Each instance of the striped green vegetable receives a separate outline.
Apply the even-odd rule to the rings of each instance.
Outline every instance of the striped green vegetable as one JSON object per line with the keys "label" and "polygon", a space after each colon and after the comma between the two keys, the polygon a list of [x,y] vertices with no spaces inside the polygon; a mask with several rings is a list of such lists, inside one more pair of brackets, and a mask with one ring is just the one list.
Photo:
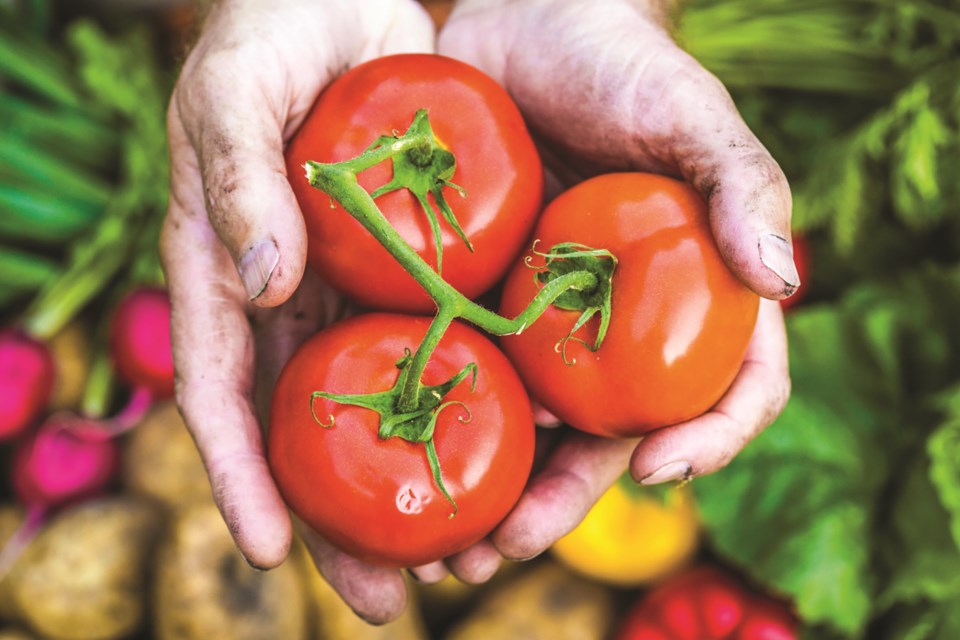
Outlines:
{"label": "striped green vegetable", "polygon": [[94,223],[99,216],[101,208],[65,199],[54,192],[27,191],[21,188],[0,184],[0,236],[8,241],[23,241],[35,244],[60,244],[70,240]]}
{"label": "striped green vegetable", "polygon": [[61,109],[8,93],[0,93],[0,133],[9,139],[18,138],[29,144],[55,153],[78,166],[94,168],[100,170],[111,170],[116,163],[119,141],[116,126],[101,121],[84,112],[73,109]]}
{"label": "striped green vegetable", "polygon": [[37,94],[65,107],[79,107],[84,103],[66,56],[39,37],[4,21],[0,21],[0,79],[7,79]]}
{"label": "striped green vegetable", "polygon": [[61,271],[54,262],[47,258],[34,254],[28,253],[0,244],[0,308],[23,297],[32,293],[54,281],[59,275]]}
{"label": "striped green vegetable", "polygon": [[95,209],[100,208],[105,204],[113,190],[112,186],[98,176],[65,161],[47,151],[19,138],[0,135],[0,185],[17,186],[24,190],[38,190],[42,189],[53,193],[65,200],[73,200]]}
{"label": "striped green vegetable", "polygon": [[877,3],[868,0],[750,0],[690,0],[682,14],[676,36],[684,48],[729,87],[766,87],[849,94],[874,94],[889,91],[904,80],[893,68],[887,51],[864,31],[864,22]]}

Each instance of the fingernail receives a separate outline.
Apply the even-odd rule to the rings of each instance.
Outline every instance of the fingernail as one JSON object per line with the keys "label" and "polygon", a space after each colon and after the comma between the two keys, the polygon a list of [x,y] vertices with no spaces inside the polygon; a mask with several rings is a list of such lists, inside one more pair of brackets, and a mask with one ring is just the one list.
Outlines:
{"label": "fingernail", "polygon": [[251,568],[259,572],[265,572],[269,570],[268,568],[257,564],[250,560],[242,550],[238,548],[240,555],[247,564]]}
{"label": "fingernail", "polygon": [[647,485],[651,485],[686,479],[692,474],[692,467],[688,462],[682,461],[677,461],[666,464],[655,471],[639,479],[640,484]]}
{"label": "fingernail", "polygon": [[760,239],[759,246],[760,257],[763,264],[777,275],[793,290],[800,285],[800,278],[794,260],[792,248],[784,238],[772,233],[764,236]]}
{"label": "fingernail", "polygon": [[238,266],[239,273],[246,292],[250,300],[256,299],[266,288],[270,278],[279,260],[279,253],[274,240],[263,240],[254,245],[241,259]]}

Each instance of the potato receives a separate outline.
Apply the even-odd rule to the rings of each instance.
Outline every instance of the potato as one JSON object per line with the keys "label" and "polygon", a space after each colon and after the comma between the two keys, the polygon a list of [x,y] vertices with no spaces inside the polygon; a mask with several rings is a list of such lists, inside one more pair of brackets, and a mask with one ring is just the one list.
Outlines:
{"label": "potato", "polygon": [[49,410],[71,409],[75,410],[79,408],[90,371],[92,359],[92,341],[83,322],[75,319],[50,339],[47,344],[54,360],[56,372],[54,390],[49,403]]}
{"label": "potato", "polygon": [[447,636],[447,640],[488,640],[492,638],[505,638],[529,640],[600,640],[607,637],[610,630],[614,606],[612,594],[602,587],[579,578],[552,562],[543,562],[530,568],[487,594],[472,613],[453,628]]}
{"label": "potato", "polygon": [[211,491],[207,475],[198,451],[173,401],[165,401],[155,405],[127,437],[124,450],[122,476],[124,485],[130,493],[151,497],[170,507],[183,506],[200,502],[210,503]]}
{"label": "potato", "polygon": [[147,584],[146,575],[160,519],[157,507],[145,501],[128,498],[111,498],[81,504],[62,512],[44,528],[14,563],[9,577],[12,600],[18,617],[29,629],[41,635],[58,640],[109,640],[128,636],[144,622]]}
{"label": "potato", "polygon": [[407,608],[400,618],[390,623],[379,626],[370,625],[357,616],[352,610],[320,575],[315,566],[304,545],[297,543],[291,557],[299,566],[309,587],[312,628],[311,638],[315,640],[427,640],[428,636],[412,590]]}
{"label": "potato", "polygon": [[217,508],[209,501],[181,509],[176,515],[171,529],[161,545],[157,559],[154,595],[154,632],[157,640],[177,639],[258,640],[273,639],[296,640],[308,637],[305,588],[297,569],[290,561],[266,573],[252,569],[239,553]]}
{"label": "potato", "polygon": [[[23,523],[24,517],[23,510],[17,506],[12,504],[0,505],[0,549],[4,549],[8,542]],[[4,573],[0,566],[0,620],[8,620],[16,616],[10,586],[11,582],[8,578],[8,574]]]}

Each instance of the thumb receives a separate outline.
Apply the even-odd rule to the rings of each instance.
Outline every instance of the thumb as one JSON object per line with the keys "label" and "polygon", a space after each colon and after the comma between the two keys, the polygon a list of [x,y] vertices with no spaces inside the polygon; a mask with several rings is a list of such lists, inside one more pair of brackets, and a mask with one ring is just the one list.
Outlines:
{"label": "thumb", "polygon": [[[220,86],[223,81],[211,73],[193,81],[198,87],[192,91],[177,90],[171,108],[171,145],[176,127],[181,123],[196,153],[203,184],[205,204],[211,225],[232,257],[248,298],[260,306],[275,306],[287,300],[297,287],[305,269],[306,251],[306,235],[304,223],[296,200],[287,180],[283,154],[282,125],[253,81],[235,82],[229,88]],[[229,107],[224,106],[223,95],[230,95]]]}
{"label": "thumb", "polygon": [[743,121],[726,90],[719,81],[701,67],[690,65],[684,81],[676,82],[672,98],[682,133],[673,148],[675,160],[684,178],[696,188],[708,204],[711,228],[718,247],[728,266],[746,285],[762,296],[773,299],[781,299],[792,295],[801,284],[794,261],[790,230],[792,205],[790,189],[781,168]]}

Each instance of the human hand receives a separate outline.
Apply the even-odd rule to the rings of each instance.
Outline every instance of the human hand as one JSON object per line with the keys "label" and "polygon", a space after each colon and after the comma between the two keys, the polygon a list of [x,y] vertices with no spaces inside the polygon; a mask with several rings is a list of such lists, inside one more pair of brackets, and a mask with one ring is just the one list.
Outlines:
{"label": "human hand", "polygon": [[[782,170],[744,124],[724,87],[670,39],[665,26],[669,6],[662,0],[460,0],[439,38],[439,52],[478,66],[499,81],[512,94],[540,141],[556,190],[596,173],[614,170],[650,171],[682,177],[699,191],[708,205],[711,226],[720,251],[732,271],[762,297],[758,320],[741,371],[728,392],[712,410],[701,417],[651,433],[640,440],[606,440],[582,434],[564,436],[529,485],[516,508],[492,535],[483,552],[471,551],[469,566],[451,565],[462,578],[487,576],[502,557],[517,559],[535,556],[572,529],[628,465],[635,480],[649,484],[686,479],[716,471],[726,464],[782,411],[790,391],[784,324],[777,300],[791,295],[799,285],[790,242],[791,196]],[[445,568],[437,565],[429,574],[433,580],[442,577]]]}
{"label": "human hand", "polygon": [[[254,389],[269,393],[269,382],[300,342],[339,314],[343,302],[312,275],[304,276],[306,240],[302,216],[286,177],[283,150],[323,87],[340,72],[365,60],[392,53],[432,51],[435,29],[421,7],[411,0],[330,0],[320,3],[309,0],[223,0],[215,4],[185,65],[171,99],[168,121],[172,173],[170,205],[161,240],[161,252],[172,304],[172,329],[177,401],[206,465],[216,501],[242,553],[255,567],[268,568],[281,564],[288,552],[292,533],[288,511],[274,483],[265,458],[261,430],[255,412]],[[320,571],[357,611],[374,622],[397,616],[404,606],[405,588],[399,572],[366,567],[336,551],[313,534],[305,533]],[[268,384],[255,384],[254,361],[257,375],[267,379]],[[384,592],[388,606],[379,604]]]}

